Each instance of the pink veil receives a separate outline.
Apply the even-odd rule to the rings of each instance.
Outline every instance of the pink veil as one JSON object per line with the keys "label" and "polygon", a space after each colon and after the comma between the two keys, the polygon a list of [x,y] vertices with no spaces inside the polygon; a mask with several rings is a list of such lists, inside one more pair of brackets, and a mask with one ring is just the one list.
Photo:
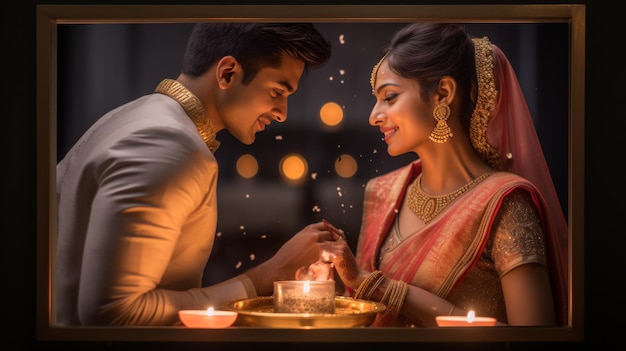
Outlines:
{"label": "pink veil", "polygon": [[548,227],[548,242],[558,253],[558,261],[556,265],[562,277],[561,288],[566,289],[564,285],[567,277],[568,249],[568,226],[555,189],[528,107],[514,70],[504,53],[496,45],[492,45],[493,51],[495,81],[498,92],[496,104],[490,116],[487,131],[487,141],[499,152],[501,169],[520,175],[535,184],[543,196],[545,221]]}
{"label": "pink veil", "polygon": [[[490,118],[487,133],[487,141],[497,149],[501,157],[501,163],[503,170],[518,174],[529,180],[539,188],[548,206],[547,210],[559,234],[559,241],[567,259],[568,233],[567,224],[539,140],[524,96],[513,68],[503,52],[497,46],[493,45],[495,77],[498,94],[498,99]],[[506,157],[511,154],[511,158]]]}

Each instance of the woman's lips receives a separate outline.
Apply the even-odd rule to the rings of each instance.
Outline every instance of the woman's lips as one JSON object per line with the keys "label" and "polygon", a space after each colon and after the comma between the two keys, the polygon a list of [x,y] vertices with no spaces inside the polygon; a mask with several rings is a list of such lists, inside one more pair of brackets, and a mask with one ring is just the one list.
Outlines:
{"label": "woman's lips", "polygon": [[381,131],[383,134],[384,135],[383,138],[384,141],[388,141],[395,133],[398,129],[399,128],[387,128],[385,129],[381,129]]}

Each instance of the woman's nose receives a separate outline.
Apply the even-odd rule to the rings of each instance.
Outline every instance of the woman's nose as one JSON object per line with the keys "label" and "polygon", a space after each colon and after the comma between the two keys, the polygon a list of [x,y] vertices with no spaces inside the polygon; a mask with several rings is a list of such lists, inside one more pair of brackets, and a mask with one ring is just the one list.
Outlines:
{"label": "woman's nose", "polygon": [[372,126],[376,126],[379,124],[384,122],[385,114],[375,109],[371,112],[369,119],[369,124]]}

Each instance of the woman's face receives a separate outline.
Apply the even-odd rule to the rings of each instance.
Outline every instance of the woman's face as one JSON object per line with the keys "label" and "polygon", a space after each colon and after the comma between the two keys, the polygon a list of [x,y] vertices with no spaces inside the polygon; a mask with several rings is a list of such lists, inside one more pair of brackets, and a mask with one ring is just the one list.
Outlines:
{"label": "woman's face", "polygon": [[374,83],[374,94],[376,101],[369,118],[370,125],[378,127],[383,135],[383,139],[387,143],[389,156],[397,156],[409,152],[417,152],[421,146],[429,142],[428,137],[436,123],[432,115],[433,107],[429,101],[423,99],[420,93],[420,87],[418,82],[400,76],[390,70],[386,60],[384,60],[378,69]]}

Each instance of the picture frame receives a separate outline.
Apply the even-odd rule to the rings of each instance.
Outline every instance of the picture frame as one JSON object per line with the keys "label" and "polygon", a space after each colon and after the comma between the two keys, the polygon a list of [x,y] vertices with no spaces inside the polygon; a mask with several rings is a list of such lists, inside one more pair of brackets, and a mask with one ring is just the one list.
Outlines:
{"label": "picture frame", "polygon": [[[584,132],[585,6],[568,4],[562,5],[298,5],[37,5],[37,258],[37,338],[43,340],[106,341],[289,342],[447,342],[451,340],[462,342],[578,341],[583,339],[584,329]],[[54,325],[54,230],[56,223],[55,167],[58,157],[58,66],[58,26],[66,24],[191,23],[205,20],[226,21],[304,21],[320,23],[395,22],[431,21],[469,23],[562,23],[568,26],[568,83],[567,210],[569,233],[569,292],[570,300],[568,325],[563,327],[436,328],[355,328],[291,329],[287,332],[279,328],[231,328],[220,330],[201,330],[178,327],[68,327]]]}

